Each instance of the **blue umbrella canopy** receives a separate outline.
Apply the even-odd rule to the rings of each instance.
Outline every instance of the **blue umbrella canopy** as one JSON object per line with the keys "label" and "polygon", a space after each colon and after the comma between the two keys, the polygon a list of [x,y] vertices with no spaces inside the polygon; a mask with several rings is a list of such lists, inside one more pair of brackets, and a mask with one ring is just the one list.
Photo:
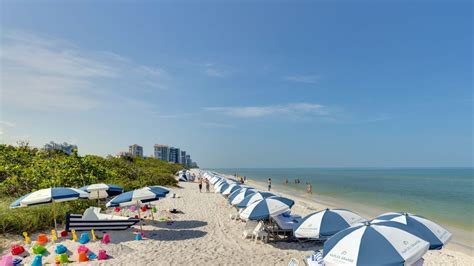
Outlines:
{"label": "blue umbrella canopy", "polygon": [[109,197],[118,195],[122,193],[123,193],[123,187],[121,187],[116,185],[99,183],[100,184],[94,184],[82,187],[80,189],[89,193],[89,199],[101,199]]}
{"label": "blue umbrella canopy", "polygon": [[229,187],[226,188],[222,193],[225,197],[225,195],[229,195],[233,192],[241,188],[242,188],[242,186],[236,183],[232,184],[230,184]]}
{"label": "blue umbrella canopy", "polygon": [[110,201],[106,205],[106,207],[118,207],[134,205],[138,203],[145,203],[158,200],[160,198],[165,197],[168,192],[170,191],[162,187],[156,186],[151,186],[123,193],[115,197]]}
{"label": "blue umbrella canopy", "polygon": [[215,192],[221,193],[225,192],[223,191],[225,190],[231,185],[228,183],[222,183],[221,185],[216,188]]}
{"label": "blue umbrella canopy", "polygon": [[326,266],[341,265],[391,265],[396,266],[411,265],[418,261],[428,251],[429,243],[416,236],[398,228],[366,222],[366,223],[353,226],[341,231],[333,236],[324,243],[324,261]]}
{"label": "blue umbrella canopy", "polygon": [[27,194],[18,199],[11,204],[9,208],[24,207],[43,204],[48,204],[54,202],[60,202],[78,199],[89,199],[89,193],[76,188],[58,187],[53,188],[41,189],[40,190]]}
{"label": "blue umbrella canopy", "polygon": [[392,213],[387,213],[379,216],[374,219],[371,223],[383,223],[387,225],[399,228],[409,232],[417,236],[430,243],[430,250],[434,250],[441,249],[452,238],[452,234],[444,228],[437,224],[421,216],[410,214],[406,212],[394,212]]}
{"label": "blue umbrella canopy", "polygon": [[279,196],[271,196],[267,198],[270,199],[274,199],[278,200],[282,202],[288,206],[290,209],[294,204],[295,202],[292,200],[288,198]]}
{"label": "blue umbrella canopy", "polygon": [[239,203],[247,196],[256,192],[257,192],[257,190],[253,188],[249,187],[245,187],[235,191],[230,195],[228,199],[229,203],[233,205],[237,205]]}
{"label": "blue umbrella canopy", "polygon": [[235,206],[238,208],[245,208],[249,205],[259,200],[261,200],[272,196],[276,196],[275,194],[268,192],[264,192],[260,191],[248,195],[239,203]]}
{"label": "blue umbrella canopy", "polygon": [[351,226],[365,221],[365,219],[354,213],[348,210],[342,209],[326,209],[321,211],[315,212],[308,215],[304,218],[294,230],[294,234],[296,238],[300,238],[322,240],[326,239],[339,232]]}

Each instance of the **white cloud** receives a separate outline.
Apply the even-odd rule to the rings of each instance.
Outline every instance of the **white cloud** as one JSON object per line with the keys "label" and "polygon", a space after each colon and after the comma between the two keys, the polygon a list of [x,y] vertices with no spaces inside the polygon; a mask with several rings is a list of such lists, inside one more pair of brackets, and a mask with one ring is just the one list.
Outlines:
{"label": "white cloud", "polygon": [[8,127],[15,127],[16,125],[17,124],[7,121],[0,121],[0,125],[4,125]]}
{"label": "white cloud", "polygon": [[203,122],[205,123],[201,123],[201,127],[202,126],[206,128],[235,128],[235,126],[230,124],[221,123],[211,122]]}
{"label": "white cloud", "polygon": [[222,66],[217,66],[216,64],[212,63],[207,63],[205,64],[204,65],[204,72],[207,76],[220,78],[228,76],[230,74],[228,70],[227,70]]}
{"label": "white cloud", "polygon": [[138,87],[162,87],[167,75],[163,69],[137,64],[126,58],[112,52],[86,51],[67,41],[29,33],[15,31],[3,34],[1,45],[1,57],[2,75],[1,82],[3,102],[18,107],[43,111],[50,111],[85,110],[102,106],[104,103],[115,104],[110,100],[119,99],[112,95],[118,95],[119,85],[132,83]]}
{"label": "white cloud", "polygon": [[278,105],[256,106],[232,107],[208,107],[204,109],[209,111],[223,114],[236,117],[247,118],[263,117],[267,116],[278,115],[286,115],[297,116],[313,115],[324,116],[329,115],[329,111],[326,106],[318,104],[310,103],[290,103],[292,104]]}
{"label": "white cloud", "polygon": [[317,83],[320,79],[320,76],[318,75],[292,75],[288,76],[285,76],[284,79],[289,81],[305,83],[313,84]]}

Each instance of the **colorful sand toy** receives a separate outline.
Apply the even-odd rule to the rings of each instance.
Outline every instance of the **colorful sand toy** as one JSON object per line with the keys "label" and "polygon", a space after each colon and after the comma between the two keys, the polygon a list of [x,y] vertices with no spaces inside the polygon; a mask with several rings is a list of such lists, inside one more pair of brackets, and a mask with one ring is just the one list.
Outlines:
{"label": "colorful sand toy", "polygon": [[37,242],[38,244],[43,245],[47,243],[49,241],[47,235],[42,233],[40,234],[39,234],[37,238]]}
{"label": "colorful sand toy", "polygon": [[99,250],[98,256],[98,260],[105,260],[109,257],[108,256],[105,250]]}
{"label": "colorful sand toy", "polygon": [[16,266],[21,264],[23,260],[23,259],[19,257],[15,257],[13,260],[13,265]]}
{"label": "colorful sand toy", "polygon": [[63,238],[68,236],[68,232],[66,230],[62,230],[64,231],[61,231],[60,236]]}
{"label": "colorful sand toy", "polygon": [[23,232],[22,235],[24,236],[25,240],[25,244],[27,244],[27,245],[31,243],[31,241],[30,237],[29,237],[27,232]]}
{"label": "colorful sand toy", "polygon": [[78,256],[78,261],[81,262],[85,262],[89,261],[88,256],[87,258],[87,253],[85,252],[80,252]]}
{"label": "colorful sand toy", "polygon": [[102,241],[100,241],[104,244],[106,244],[110,243],[110,235],[106,233],[103,235]]}
{"label": "colorful sand toy", "polygon": [[78,253],[84,252],[86,253],[90,250],[84,245],[82,245],[78,247]]}
{"label": "colorful sand toy", "polygon": [[62,264],[66,264],[70,262],[68,257],[67,253],[65,253],[58,255],[55,259],[56,263]]}
{"label": "colorful sand toy", "polygon": [[79,241],[78,240],[78,239],[75,229],[73,229],[71,230],[72,236],[72,240],[75,242]]}
{"label": "colorful sand toy", "polygon": [[93,241],[97,241],[97,235],[96,237],[95,232],[93,228],[91,231],[92,239]]}
{"label": "colorful sand toy", "polygon": [[79,242],[81,244],[85,244],[89,242],[90,240],[90,238],[89,233],[82,233],[80,237]]}
{"label": "colorful sand toy", "polygon": [[0,266],[13,266],[13,257],[10,255],[4,255],[0,261]]}
{"label": "colorful sand toy", "polygon": [[141,234],[139,233],[135,235],[135,240],[140,241],[138,240],[143,240],[143,238]]}
{"label": "colorful sand toy", "polygon": [[31,265],[32,266],[42,266],[42,255],[36,255]]}
{"label": "colorful sand toy", "polygon": [[55,249],[55,253],[59,255],[62,254],[66,253],[67,252],[67,248],[64,245],[60,244],[58,245],[57,245]]}
{"label": "colorful sand toy", "polygon": [[13,244],[15,245],[12,245],[11,250],[11,254],[15,256],[17,256],[23,253],[24,251],[25,253],[25,250],[23,246],[17,244]]}
{"label": "colorful sand toy", "polygon": [[53,242],[57,241],[57,237],[56,230],[52,229],[54,230],[51,230],[51,238]]}
{"label": "colorful sand toy", "polygon": [[34,254],[38,255],[42,255],[46,252],[46,248],[41,245],[35,244],[32,248]]}

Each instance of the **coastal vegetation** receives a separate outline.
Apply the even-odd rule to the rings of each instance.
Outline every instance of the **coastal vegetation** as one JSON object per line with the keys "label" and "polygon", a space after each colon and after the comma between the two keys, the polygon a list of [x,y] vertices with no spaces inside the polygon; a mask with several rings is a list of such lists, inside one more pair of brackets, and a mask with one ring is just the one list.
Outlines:
{"label": "coastal vegetation", "polygon": [[[151,158],[117,157],[107,156],[106,158],[94,155],[79,156],[76,149],[70,156],[59,150],[47,151],[32,147],[25,143],[21,143],[17,146],[0,145],[0,234],[11,233],[31,232],[51,228],[51,205],[43,205],[24,208],[10,209],[9,205],[17,198],[28,193],[39,189],[53,187],[74,187],[78,188],[87,185],[97,183],[108,183],[123,186],[126,191],[150,185],[176,186],[177,182],[173,175],[184,166]],[[86,208],[97,203],[93,201],[79,200],[61,203],[57,215],[58,223],[64,223],[66,213],[81,213]]]}

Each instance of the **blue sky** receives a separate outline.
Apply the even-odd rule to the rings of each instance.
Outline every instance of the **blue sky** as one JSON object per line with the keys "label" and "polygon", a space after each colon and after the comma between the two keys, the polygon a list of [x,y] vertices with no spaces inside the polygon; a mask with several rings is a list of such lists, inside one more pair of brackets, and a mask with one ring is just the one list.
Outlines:
{"label": "blue sky", "polygon": [[1,79],[0,138],[5,144],[27,139],[34,145],[41,145],[51,140],[77,143],[81,153],[114,154],[134,143],[143,145],[146,154],[151,154],[154,143],[174,145],[186,150],[203,167],[323,167],[472,166],[472,3],[465,1],[440,1],[429,4],[425,1],[361,1],[263,2],[259,3],[230,1],[225,3],[209,2],[199,5],[192,2],[113,1],[77,1],[65,3],[58,1],[1,1]]}

